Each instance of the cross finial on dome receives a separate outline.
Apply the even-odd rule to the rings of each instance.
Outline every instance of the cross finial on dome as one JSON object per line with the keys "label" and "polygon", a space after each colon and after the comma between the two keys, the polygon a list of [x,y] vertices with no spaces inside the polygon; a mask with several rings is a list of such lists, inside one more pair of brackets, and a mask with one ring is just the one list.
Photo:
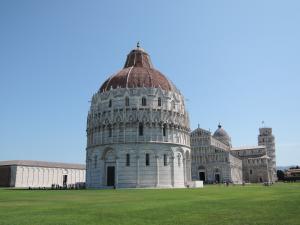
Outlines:
{"label": "cross finial on dome", "polygon": [[138,40],[137,44],[137,48],[140,48],[140,42]]}
{"label": "cross finial on dome", "polygon": [[219,121],[218,128],[221,128],[222,127],[220,123]]}

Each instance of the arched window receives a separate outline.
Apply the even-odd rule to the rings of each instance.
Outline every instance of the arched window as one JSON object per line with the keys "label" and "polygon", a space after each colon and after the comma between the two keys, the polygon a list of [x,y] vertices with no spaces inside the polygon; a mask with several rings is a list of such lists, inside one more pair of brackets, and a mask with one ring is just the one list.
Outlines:
{"label": "arched window", "polygon": [[110,98],[109,103],[109,107],[112,107],[112,100]]}
{"label": "arched window", "polygon": [[126,154],[126,166],[130,166],[130,154]]}
{"label": "arched window", "polygon": [[144,132],[144,127],[142,123],[139,123],[139,136],[143,136]]}
{"label": "arched window", "polygon": [[252,170],[250,170],[250,175],[252,175]]}
{"label": "arched window", "polygon": [[142,100],[142,106],[146,106],[147,105],[147,101],[145,97],[143,97]]}
{"label": "arched window", "polygon": [[166,131],[167,127],[165,123],[163,126],[163,134],[164,138],[166,135]]}
{"label": "arched window", "polygon": [[129,97],[126,97],[125,100],[125,106],[129,106]]}
{"label": "arched window", "polygon": [[167,161],[167,154],[164,154],[164,166],[167,166],[168,162]]}
{"label": "arched window", "polygon": [[162,104],[160,96],[158,99],[158,106],[160,107]]}
{"label": "arched window", "polygon": [[150,157],[149,153],[146,153],[145,158],[145,162],[146,166],[149,166],[150,164]]}

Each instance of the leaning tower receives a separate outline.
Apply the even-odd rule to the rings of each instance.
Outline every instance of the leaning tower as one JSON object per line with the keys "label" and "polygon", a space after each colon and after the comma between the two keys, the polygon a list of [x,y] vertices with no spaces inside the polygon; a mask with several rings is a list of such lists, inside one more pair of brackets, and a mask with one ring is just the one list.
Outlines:
{"label": "leaning tower", "polygon": [[269,165],[270,177],[270,181],[274,181],[273,182],[277,180],[276,167],[276,163],[275,144],[275,138],[272,133],[272,128],[268,128],[264,127],[259,129],[258,141],[258,145],[261,145],[266,146],[267,154],[268,157],[270,157]]}

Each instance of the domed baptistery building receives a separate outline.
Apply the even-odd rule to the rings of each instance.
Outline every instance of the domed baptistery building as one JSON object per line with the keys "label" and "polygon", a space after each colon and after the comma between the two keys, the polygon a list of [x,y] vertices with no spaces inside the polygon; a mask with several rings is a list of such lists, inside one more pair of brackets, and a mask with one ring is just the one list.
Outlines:
{"label": "domed baptistery building", "polygon": [[86,183],[88,188],[101,188],[112,186],[119,188],[148,187],[187,187],[191,179],[191,161],[189,117],[185,107],[184,98],[171,81],[167,79],[164,75],[153,67],[149,56],[138,44],[136,49],[132,50],[128,55],[123,69],[110,77],[104,82],[97,93],[93,95],[87,120]]}

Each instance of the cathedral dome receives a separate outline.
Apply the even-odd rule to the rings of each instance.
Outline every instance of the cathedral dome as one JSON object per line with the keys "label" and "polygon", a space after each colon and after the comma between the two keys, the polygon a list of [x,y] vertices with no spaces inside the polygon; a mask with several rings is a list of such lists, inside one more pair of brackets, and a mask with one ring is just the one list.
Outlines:
{"label": "cathedral dome", "polygon": [[107,79],[101,86],[99,91],[100,93],[108,91],[112,89],[121,88],[140,88],[144,87],[149,88],[160,88],[167,91],[173,91],[176,89],[172,83],[160,72],[153,67],[150,57],[142,48],[140,48],[138,44],[136,49],[132,50],[128,55],[123,69]]}
{"label": "cathedral dome", "polygon": [[215,132],[214,131],[213,137],[220,141],[229,146],[231,146],[231,139],[227,132],[223,129],[221,125],[219,123],[218,128]]}

